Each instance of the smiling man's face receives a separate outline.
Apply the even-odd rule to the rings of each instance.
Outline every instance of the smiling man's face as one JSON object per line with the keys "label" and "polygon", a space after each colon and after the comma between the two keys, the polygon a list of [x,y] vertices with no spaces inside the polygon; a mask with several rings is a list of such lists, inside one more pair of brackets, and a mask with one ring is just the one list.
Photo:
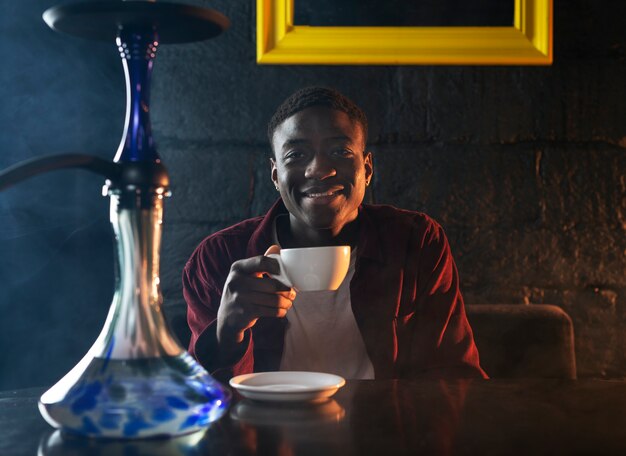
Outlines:
{"label": "smiling man's face", "polygon": [[293,235],[297,237],[304,232],[330,230],[333,236],[338,235],[346,224],[356,219],[359,207],[364,197],[366,185],[372,177],[372,159],[370,153],[365,153],[365,140],[361,123],[352,120],[345,112],[318,106],[305,109],[284,120],[276,129],[271,140],[275,156],[271,161],[271,176],[290,214],[290,224]]}

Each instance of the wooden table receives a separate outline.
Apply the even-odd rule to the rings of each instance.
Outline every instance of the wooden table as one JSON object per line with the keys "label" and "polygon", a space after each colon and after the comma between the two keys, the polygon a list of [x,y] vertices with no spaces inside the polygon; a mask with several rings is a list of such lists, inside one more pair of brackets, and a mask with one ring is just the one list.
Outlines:
{"label": "wooden table", "polygon": [[349,381],[331,401],[316,405],[299,404],[285,405],[257,403],[235,396],[232,407],[226,416],[210,427],[206,433],[169,440],[103,442],[76,438],[65,439],[46,424],[40,416],[36,404],[42,388],[13,391],[0,393],[0,455],[151,455],[323,455],[466,454],[470,455],[499,454],[626,454],[626,382],[593,380],[575,381],[549,380],[474,380],[465,381]]}

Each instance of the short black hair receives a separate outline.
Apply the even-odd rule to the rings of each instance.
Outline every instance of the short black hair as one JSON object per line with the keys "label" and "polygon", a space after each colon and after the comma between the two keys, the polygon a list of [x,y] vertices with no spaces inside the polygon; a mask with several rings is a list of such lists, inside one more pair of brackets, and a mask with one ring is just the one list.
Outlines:
{"label": "short black hair", "polygon": [[267,133],[270,144],[272,145],[273,135],[277,127],[285,120],[298,112],[310,107],[318,106],[322,106],[341,111],[346,113],[350,119],[361,124],[364,136],[364,141],[367,142],[368,130],[368,122],[365,113],[353,101],[334,89],[323,87],[307,87],[297,91],[290,96],[277,108],[268,125]]}

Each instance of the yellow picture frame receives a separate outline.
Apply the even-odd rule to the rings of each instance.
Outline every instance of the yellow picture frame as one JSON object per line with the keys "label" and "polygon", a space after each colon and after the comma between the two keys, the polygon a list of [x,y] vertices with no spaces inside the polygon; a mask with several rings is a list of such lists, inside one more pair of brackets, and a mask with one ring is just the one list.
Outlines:
{"label": "yellow picture frame", "polygon": [[257,64],[392,65],[548,65],[552,64],[553,14],[553,0],[514,0],[514,25],[509,27],[336,27],[297,25],[293,23],[294,0],[257,0]]}

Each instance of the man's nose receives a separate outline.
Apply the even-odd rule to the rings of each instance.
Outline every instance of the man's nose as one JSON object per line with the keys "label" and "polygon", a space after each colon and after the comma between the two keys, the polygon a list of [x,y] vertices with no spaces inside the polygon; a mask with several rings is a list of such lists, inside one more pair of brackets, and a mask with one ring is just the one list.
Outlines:
{"label": "man's nose", "polygon": [[331,160],[326,155],[322,153],[316,153],[312,158],[307,167],[305,171],[305,178],[316,179],[321,180],[326,178],[331,177],[336,175],[336,170]]}

